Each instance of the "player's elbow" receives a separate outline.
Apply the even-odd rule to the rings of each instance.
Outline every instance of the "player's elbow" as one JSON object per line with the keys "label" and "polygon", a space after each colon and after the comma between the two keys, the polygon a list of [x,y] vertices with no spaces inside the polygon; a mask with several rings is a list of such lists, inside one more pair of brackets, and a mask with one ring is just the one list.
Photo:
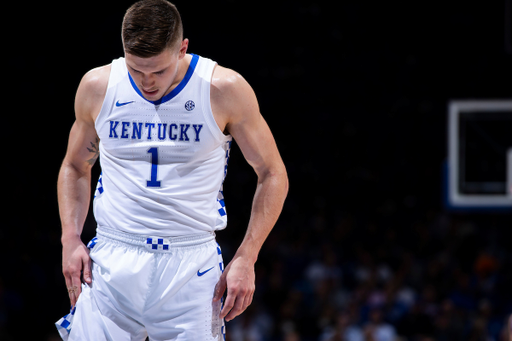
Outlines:
{"label": "player's elbow", "polygon": [[283,186],[283,191],[285,196],[287,195],[289,188],[289,181],[286,169],[283,165],[283,169],[282,173],[280,173],[282,179],[281,182]]}
{"label": "player's elbow", "polygon": [[63,161],[60,170],[59,174],[59,178],[81,178],[90,176],[92,165],[86,162],[77,162],[67,157]]}
{"label": "player's elbow", "polygon": [[266,169],[265,172],[262,172],[262,176],[259,177],[261,182],[268,181],[273,182],[274,186],[278,187],[281,193],[285,196],[287,195],[289,187],[289,182],[287,172],[284,164],[280,163],[280,164],[275,165]]}

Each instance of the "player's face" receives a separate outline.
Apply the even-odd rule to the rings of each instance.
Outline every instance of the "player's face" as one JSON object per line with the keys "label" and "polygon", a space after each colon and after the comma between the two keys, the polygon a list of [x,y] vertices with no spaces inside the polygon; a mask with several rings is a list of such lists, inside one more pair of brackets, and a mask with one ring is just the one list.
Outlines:
{"label": "player's face", "polygon": [[140,91],[145,98],[151,101],[155,101],[160,99],[171,91],[173,87],[179,80],[176,79],[179,68],[179,63],[185,56],[188,45],[188,41],[186,38],[181,44],[180,49],[168,49],[156,56],[148,58],[142,58],[125,52],[125,59],[129,72]]}

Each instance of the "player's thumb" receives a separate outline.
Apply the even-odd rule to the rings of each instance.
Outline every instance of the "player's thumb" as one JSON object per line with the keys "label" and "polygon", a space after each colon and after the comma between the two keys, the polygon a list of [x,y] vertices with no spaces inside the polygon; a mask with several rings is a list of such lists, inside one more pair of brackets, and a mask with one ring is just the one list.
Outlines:
{"label": "player's thumb", "polygon": [[85,282],[89,284],[92,282],[91,264],[91,260],[88,256],[86,259],[83,259],[83,278]]}
{"label": "player's thumb", "polygon": [[220,300],[224,294],[226,287],[226,278],[225,273],[223,273],[220,278],[218,282],[215,287],[213,300],[216,301]]}

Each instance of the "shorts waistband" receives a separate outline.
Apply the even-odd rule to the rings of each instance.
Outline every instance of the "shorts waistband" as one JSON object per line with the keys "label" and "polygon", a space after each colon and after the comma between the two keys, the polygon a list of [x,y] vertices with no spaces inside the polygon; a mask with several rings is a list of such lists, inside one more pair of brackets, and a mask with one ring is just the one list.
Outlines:
{"label": "shorts waistband", "polygon": [[176,237],[168,237],[144,235],[132,234],[124,232],[103,226],[98,226],[96,231],[98,236],[106,239],[128,244],[139,247],[144,247],[153,251],[169,251],[175,249],[187,248],[201,245],[215,240],[215,232],[204,232],[191,235]]}

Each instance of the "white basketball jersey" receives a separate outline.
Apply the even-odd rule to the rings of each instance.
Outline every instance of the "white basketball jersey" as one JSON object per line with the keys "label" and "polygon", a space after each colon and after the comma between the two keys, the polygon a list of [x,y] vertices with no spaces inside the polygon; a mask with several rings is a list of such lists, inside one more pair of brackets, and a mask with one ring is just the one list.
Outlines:
{"label": "white basketball jersey", "polygon": [[232,137],[223,134],[213,116],[210,104],[210,85],[215,62],[192,54],[192,60],[184,78],[176,88],[157,102],[151,102],[143,97],[129,73],[123,57],[113,61],[105,99],[95,123],[100,142],[100,163],[102,171],[96,190],[94,202],[94,215],[99,226],[104,226],[135,234],[165,236],[182,236],[205,231],[212,231],[225,228],[227,221],[222,186],[226,174]]}

